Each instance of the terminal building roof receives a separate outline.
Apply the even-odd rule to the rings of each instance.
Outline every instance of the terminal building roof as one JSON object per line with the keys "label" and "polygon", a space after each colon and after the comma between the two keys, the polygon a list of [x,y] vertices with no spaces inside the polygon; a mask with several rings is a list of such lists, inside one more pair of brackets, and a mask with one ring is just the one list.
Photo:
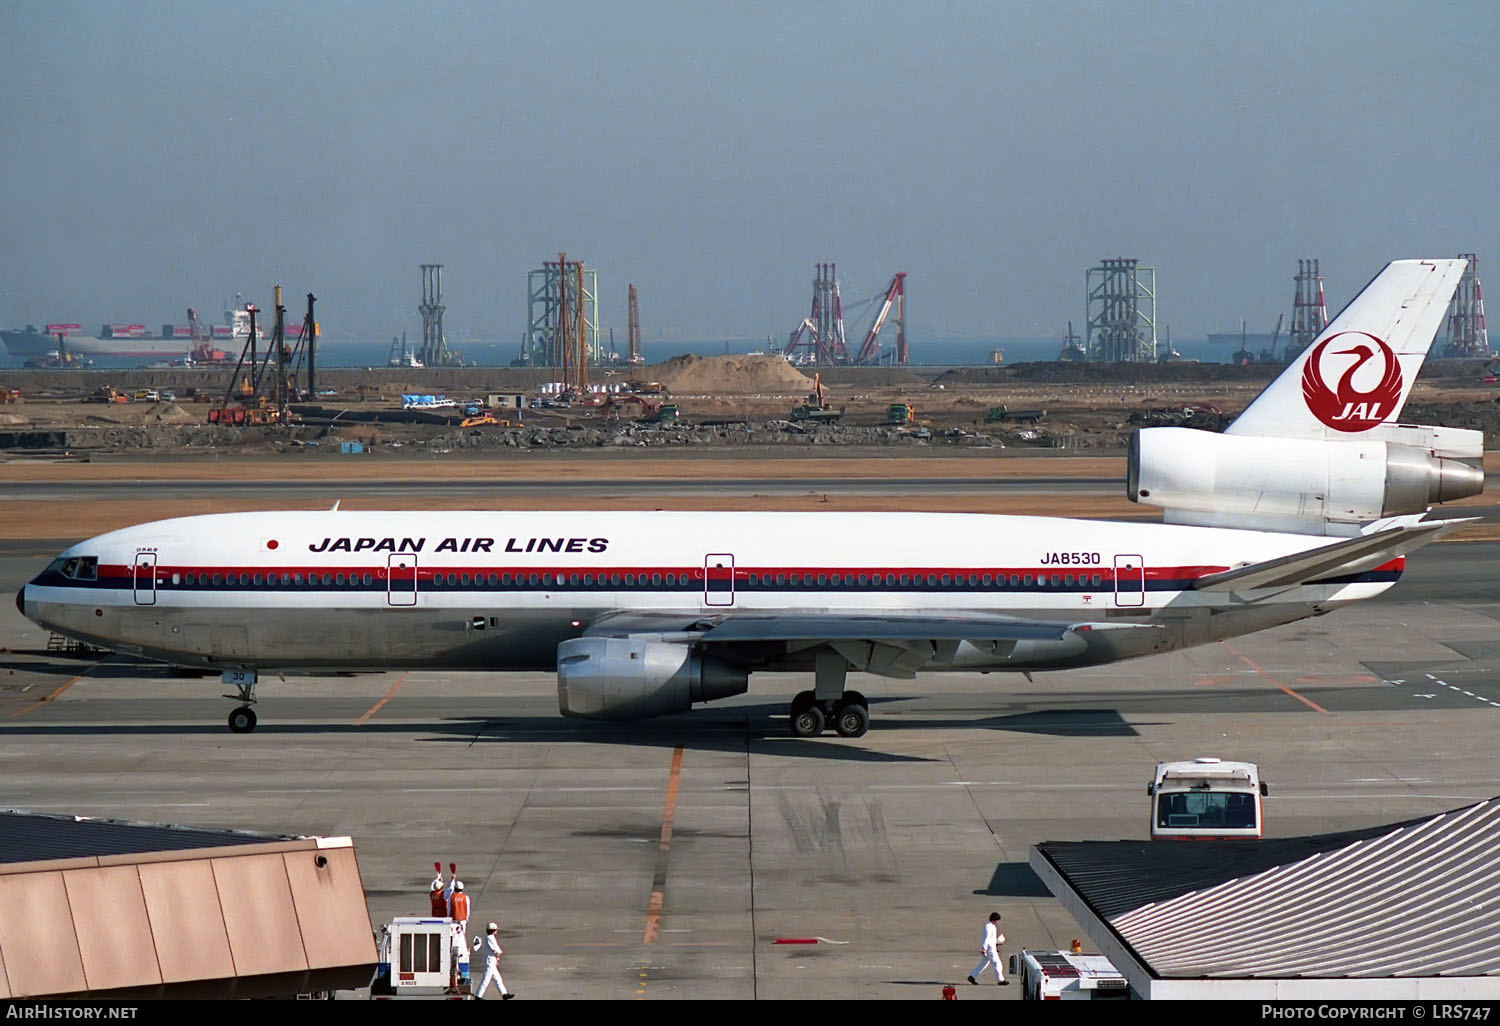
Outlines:
{"label": "terminal building roof", "polygon": [[1142,996],[1274,998],[1334,997],[1430,997],[1440,994],[1500,998],[1500,862],[1493,854],[1500,845],[1500,799],[1492,799],[1435,816],[1386,826],[1311,837],[1254,841],[1048,842],[1034,847],[1031,864]]}
{"label": "terminal building roof", "polygon": [[166,850],[176,851],[254,844],[293,839],[286,836],[187,828],[173,826],[71,816],[37,814],[0,809],[0,864],[21,863],[46,860],[141,854]]}

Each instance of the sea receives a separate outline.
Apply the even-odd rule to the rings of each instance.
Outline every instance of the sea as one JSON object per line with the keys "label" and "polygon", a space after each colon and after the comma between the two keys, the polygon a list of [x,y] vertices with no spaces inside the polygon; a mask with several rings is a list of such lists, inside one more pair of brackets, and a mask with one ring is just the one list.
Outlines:
{"label": "sea", "polygon": [[[1058,339],[967,339],[909,340],[909,364],[937,366],[993,365],[996,351],[1007,364],[1057,360],[1061,349]],[[778,349],[762,338],[708,341],[645,341],[641,348],[648,364],[660,363],[679,355],[740,355],[756,352],[774,352]],[[386,367],[390,358],[391,341],[323,339],[319,342],[317,356],[319,367],[332,368]],[[465,363],[480,366],[507,366],[518,356],[517,342],[504,343],[449,340],[449,348],[461,350]],[[1235,347],[1210,343],[1205,339],[1173,339],[1172,346],[1183,359],[1207,363],[1229,363]],[[95,369],[117,369],[144,366],[148,361],[137,359],[94,358]],[[0,355],[0,368],[17,369],[23,366],[23,359]],[[1158,350],[1166,350],[1166,342],[1161,342]]]}

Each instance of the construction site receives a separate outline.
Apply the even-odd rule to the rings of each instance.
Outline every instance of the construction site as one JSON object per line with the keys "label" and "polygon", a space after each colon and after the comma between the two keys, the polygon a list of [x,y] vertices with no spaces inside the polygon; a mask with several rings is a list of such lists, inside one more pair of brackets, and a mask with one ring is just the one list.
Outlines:
{"label": "construction site", "polygon": [[[442,263],[421,264],[421,344],[394,339],[388,367],[320,367],[316,297],[308,292],[300,321],[290,319],[278,285],[270,312],[245,304],[245,336],[211,362],[108,371],[67,366],[0,372],[0,448],[17,456],[87,458],[150,450],[154,457],[239,454],[385,458],[531,450],[709,447],[792,454],[825,447],[1108,453],[1122,451],[1132,429],[1171,423],[1218,431],[1329,324],[1320,261],[1298,259],[1290,309],[1269,333],[1210,336],[1210,341],[1238,345],[1223,364],[1183,360],[1158,332],[1157,270],[1133,258],[1107,258],[1085,272],[1083,336],[1068,329],[1055,362],[1006,363],[997,349],[987,365],[945,366],[912,363],[908,340],[906,272],[896,272],[879,292],[846,307],[834,262],[815,264],[808,310],[774,353],[716,356],[686,355],[655,363],[642,339],[639,291],[629,284],[625,353],[601,338],[598,271],[562,252],[527,274],[527,320],[519,355],[506,367],[475,367],[447,342]],[[1500,428],[1500,387],[1489,347],[1476,255],[1464,254],[1468,267],[1411,400],[1437,423],[1489,430]]]}

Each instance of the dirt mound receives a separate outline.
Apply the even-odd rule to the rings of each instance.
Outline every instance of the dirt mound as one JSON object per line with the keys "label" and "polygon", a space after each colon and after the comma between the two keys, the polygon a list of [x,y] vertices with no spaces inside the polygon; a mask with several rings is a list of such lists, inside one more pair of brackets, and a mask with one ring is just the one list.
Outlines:
{"label": "dirt mound", "polygon": [[186,410],[171,402],[162,402],[154,405],[144,413],[142,419],[144,423],[193,424],[199,423],[199,418],[195,417]]}
{"label": "dirt mound", "polygon": [[654,378],[675,394],[727,393],[800,393],[811,388],[812,381],[780,357],[763,355],[733,355],[704,357],[690,354],[673,358],[653,369]]}

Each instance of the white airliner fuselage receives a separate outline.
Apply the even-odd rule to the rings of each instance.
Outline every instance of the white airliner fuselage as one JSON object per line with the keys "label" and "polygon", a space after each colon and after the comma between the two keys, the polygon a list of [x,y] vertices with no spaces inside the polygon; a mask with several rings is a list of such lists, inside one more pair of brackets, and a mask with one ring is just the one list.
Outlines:
{"label": "white airliner fuselage", "polygon": [[[209,515],[164,521],[105,534],[69,549],[24,589],[24,613],[44,626],[101,645],[179,664],[257,670],[439,666],[553,669],[558,645],[609,622],[652,623],[657,630],[683,630],[730,616],[1007,616],[1066,626],[1082,622],[1094,628],[1063,639],[998,652],[967,644],[924,661],[923,669],[1037,669],[1090,664],[1244,633],[1380,593],[1400,576],[1400,557],[1360,573],[1235,599],[1194,589],[1195,583],[1240,563],[1256,563],[1326,544],[1326,538],[1219,529],[968,514],[852,513],[329,512]],[[784,669],[806,664],[796,651],[758,656],[758,669]],[[74,558],[97,567],[91,580],[63,573]],[[1107,630],[1110,624],[1154,626],[1149,630]]]}

